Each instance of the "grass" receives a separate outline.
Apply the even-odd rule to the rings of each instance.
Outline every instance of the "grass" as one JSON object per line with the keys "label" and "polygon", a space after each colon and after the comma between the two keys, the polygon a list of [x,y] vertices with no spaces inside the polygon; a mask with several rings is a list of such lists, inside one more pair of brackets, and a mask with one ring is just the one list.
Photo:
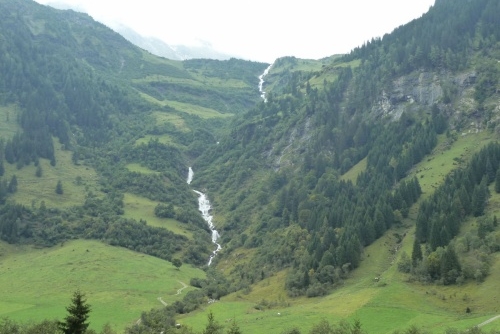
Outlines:
{"label": "grass", "polygon": [[156,120],[156,125],[160,126],[169,123],[173,125],[178,129],[181,131],[185,132],[189,132],[190,130],[188,126],[185,123],[184,119],[180,116],[176,114],[169,113],[165,112],[157,111],[152,113]]}
{"label": "grass", "polygon": [[151,96],[141,92],[139,94],[147,101],[157,105],[163,106],[167,106],[179,111],[189,114],[198,116],[205,119],[216,118],[223,118],[232,117],[234,114],[227,113],[223,114],[215,110],[210,108],[206,108],[201,106],[169,100],[159,100]]}
{"label": "grass", "polygon": [[[50,319],[62,319],[66,314],[65,308],[69,303],[73,292],[78,289],[85,293],[92,310],[90,317],[91,328],[98,330],[107,322],[120,332],[139,318],[142,311],[162,306],[157,298],[161,297],[168,304],[183,297],[175,294],[182,286],[180,282],[188,284],[191,277],[204,277],[204,273],[185,264],[178,270],[169,262],[121,248],[117,248],[95,241],[73,241],[48,249],[38,249],[0,244],[0,292],[2,296],[0,303],[0,317],[8,317],[18,321]],[[194,288],[188,287],[183,294]]]}
{"label": "grass", "polygon": [[164,135],[146,135],[143,137],[137,140],[135,144],[138,145],[144,144],[148,144],[149,141],[154,140],[158,140],[158,142],[169,146],[178,146],[178,145],[172,138],[172,137],[166,134],[162,134]]}
{"label": "grass", "polygon": [[[97,183],[98,179],[96,171],[91,167],[80,165],[74,165],[71,160],[72,152],[68,151],[62,150],[58,142],[54,139],[55,145],[56,165],[52,167],[47,159],[40,159],[40,163],[43,172],[42,177],[35,177],[36,168],[33,164],[26,166],[19,170],[13,165],[5,163],[6,171],[4,177],[8,181],[15,174],[18,182],[18,191],[11,197],[17,202],[27,206],[34,205],[39,205],[43,200],[47,207],[68,207],[83,204],[87,191],[91,191],[95,194],[100,194]],[[55,193],[56,184],[60,179],[62,183],[64,192],[61,196]]]}
{"label": "grass", "polygon": [[491,141],[491,134],[484,130],[483,132],[459,136],[456,141],[451,143],[449,139],[444,135],[439,136],[438,144],[431,155],[427,157],[420,163],[415,166],[409,173],[409,177],[417,176],[423,192],[423,198],[425,198],[434,192],[434,189],[438,187],[443,181],[446,176],[453,170],[468,162],[472,155]]}
{"label": "grass", "polygon": [[160,172],[154,171],[146,167],[145,167],[138,163],[129,163],[131,164],[127,164],[126,167],[129,171],[134,172],[136,172],[144,174],[160,174]]}
{"label": "grass", "polygon": [[139,220],[141,219],[146,221],[149,226],[161,227],[180,235],[184,235],[191,239],[192,233],[186,229],[184,225],[176,220],[170,219],[159,218],[155,216],[154,209],[159,203],[130,193],[125,193],[124,200],[125,210],[124,217]]}
{"label": "grass", "polygon": [[196,71],[189,71],[190,74],[197,76],[196,79],[170,77],[159,75],[152,75],[139,79],[135,79],[134,82],[138,83],[142,83],[159,82],[180,85],[199,87],[221,88],[225,88],[227,87],[232,89],[237,88],[243,88],[250,87],[246,83],[240,80],[234,79],[225,79],[217,77],[210,77],[198,74]]}
{"label": "grass", "polygon": [[348,171],[341,176],[340,179],[346,181],[350,180],[353,184],[355,184],[358,176],[361,172],[365,171],[367,166],[367,158],[364,158],[354,166]]}

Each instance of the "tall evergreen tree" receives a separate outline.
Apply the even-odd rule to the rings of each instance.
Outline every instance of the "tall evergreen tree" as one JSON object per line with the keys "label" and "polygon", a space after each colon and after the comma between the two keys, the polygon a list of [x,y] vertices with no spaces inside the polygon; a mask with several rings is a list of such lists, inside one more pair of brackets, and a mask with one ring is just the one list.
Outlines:
{"label": "tall evergreen tree", "polygon": [[205,328],[202,333],[203,334],[222,334],[222,326],[216,321],[212,312],[210,311],[207,317],[208,317],[208,322]]}
{"label": "tall evergreen tree", "polygon": [[412,256],[412,264],[414,268],[417,265],[418,261],[422,261],[423,257],[423,256],[420,243],[416,237],[413,245]]}
{"label": "tall evergreen tree", "polygon": [[500,168],[499,168],[496,173],[495,182],[495,191],[496,193],[500,193]]}
{"label": "tall evergreen tree", "polygon": [[13,175],[8,185],[8,192],[11,193],[15,193],[17,190],[18,183],[16,175]]}
{"label": "tall evergreen tree", "polygon": [[84,334],[89,326],[88,320],[91,309],[90,305],[86,303],[86,300],[84,294],[77,290],[75,291],[71,300],[71,304],[65,309],[69,312],[68,313],[63,322],[59,322],[59,329],[65,334]]}
{"label": "tall evergreen tree", "polygon": [[441,258],[441,276],[445,285],[454,284],[461,273],[461,266],[459,262],[457,254],[452,246],[447,246]]}
{"label": "tall evergreen tree", "polygon": [[59,180],[57,183],[56,187],[55,192],[60,195],[63,194],[64,191],[63,190],[62,182]]}

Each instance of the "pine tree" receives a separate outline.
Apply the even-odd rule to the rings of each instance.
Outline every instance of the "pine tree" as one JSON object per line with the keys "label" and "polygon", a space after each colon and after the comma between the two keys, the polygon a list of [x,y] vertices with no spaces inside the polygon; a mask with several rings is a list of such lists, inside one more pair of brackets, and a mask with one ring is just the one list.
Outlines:
{"label": "pine tree", "polygon": [[4,156],[3,141],[0,141],[0,177],[4,175],[5,171],[4,160]]}
{"label": "pine tree", "polygon": [[208,322],[205,328],[202,333],[203,334],[222,334],[222,326],[216,321],[215,321],[213,313],[210,311],[208,315]]}
{"label": "pine tree", "polygon": [[65,334],[81,334],[85,333],[89,325],[87,321],[89,317],[90,309],[91,311],[90,305],[85,302],[84,294],[77,290],[73,295],[73,297],[71,301],[71,305],[66,308],[69,314],[65,317],[64,322],[59,322],[59,329]]}
{"label": "pine tree", "polygon": [[419,239],[415,239],[413,246],[412,255],[412,264],[415,268],[418,262],[418,261],[422,261],[423,257],[423,256],[420,243],[418,240]]}
{"label": "pine tree", "polygon": [[445,250],[441,258],[441,276],[443,279],[443,284],[447,285],[455,283],[457,279],[461,273],[461,267],[459,262],[458,257],[452,246],[448,246]]}
{"label": "pine tree", "polygon": [[36,169],[35,174],[36,177],[41,177],[43,173],[43,171],[41,165],[39,164]]}
{"label": "pine tree", "polygon": [[500,193],[500,167],[497,171],[495,179],[495,191],[496,193]]}
{"label": "pine tree", "polygon": [[230,327],[227,332],[227,334],[242,334],[242,332],[234,319]]}
{"label": "pine tree", "polygon": [[55,192],[60,195],[63,194],[64,190],[63,192],[62,182],[59,180],[56,186]]}
{"label": "pine tree", "polygon": [[11,178],[11,179],[8,186],[8,192],[11,193],[15,193],[17,190],[18,183],[16,175],[13,175]]}

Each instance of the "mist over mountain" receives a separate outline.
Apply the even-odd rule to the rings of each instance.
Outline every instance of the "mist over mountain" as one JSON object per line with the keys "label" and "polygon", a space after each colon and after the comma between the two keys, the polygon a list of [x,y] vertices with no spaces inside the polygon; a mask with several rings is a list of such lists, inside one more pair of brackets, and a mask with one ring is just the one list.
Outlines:
{"label": "mist over mountain", "polygon": [[123,36],[132,43],[150,52],[155,55],[169,59],[176,60],[183,60],[201,58],[208,59],[227,60],[233,57],[232,56],[216,51],[218,50],[213,49],[210,43],[200,43],[200,46],[174,45],[170,45],[155,37],[146,37],[139,34],[130,28],[123,25],[115,24],[110,24],[111,28]]}
{"label": "mist over mountain", "polygon": [[[129,27],[114,21],[110,21],[108,22],[102,22],[117,32],[135,45],[155,55],[169,59],[176,60],[182,60],[199,58],[223,60],[227,60],[235,56],[233,56],[220,52],[214,49],[210,43],[206,42],[200,42],[198,46],[186,45],[170,45],[158,38],[145,36],[138,33]],[[78,12],[86,12],[83,7],[55,1],[47,4],[52,7],[62,10],[74,10]]]}

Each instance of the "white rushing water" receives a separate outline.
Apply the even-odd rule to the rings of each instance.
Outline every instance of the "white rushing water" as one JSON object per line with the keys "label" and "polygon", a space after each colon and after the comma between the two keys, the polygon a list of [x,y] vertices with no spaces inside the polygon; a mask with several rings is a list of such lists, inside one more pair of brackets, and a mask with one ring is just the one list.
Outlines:
{"label": "white rushing water", "polygon": [[264,77],[268,74],[273,64],[270,64],[265,70],[262,75],[259,76],[259,84],[258,86],[261,97],[264,101],[265,102],[267,102],[266,93],[263,89],[263,85],[265,81],[264,82]]}
{"label": "white rushing water", "polygon": [[[212,253],[210,257],[208,262],[208,266],[210,266],[214,258],[217,254],[222,248],[220,244],[217,242],[220,236],[213,223],[213,217],[210,213],[211,209],[211,205],[205,193],[195,190],[193,190],[198,196],[199,211],[201,212],[203,218],[207,223],[212,234],[212,243],[216,244],[216,249]],[[187,183],[191,185],[194,175],[194,173],[191,167],[189,167],[188,174]]]}

